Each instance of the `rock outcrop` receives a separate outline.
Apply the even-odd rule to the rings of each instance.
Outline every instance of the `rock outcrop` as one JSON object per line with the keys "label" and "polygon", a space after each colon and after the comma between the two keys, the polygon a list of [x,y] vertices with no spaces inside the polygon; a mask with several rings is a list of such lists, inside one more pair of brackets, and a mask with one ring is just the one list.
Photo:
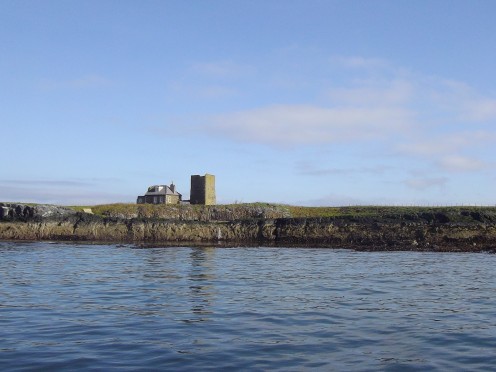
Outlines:
{"label": "rock outcrop", "polygon": [[30,205],[15,203],[0,203],[0,220],[21,221],[36,220],[40,220],[44,218],[57,217],[65,217],[77,214],[74,210],[69,208],[53,205]]}
{"label": "rock outcrop", "polygon": [[160,244],[214,244],[236,245],[240,244],[261,245],[301,245],[324,246],[339,248],[352,248],[360,250],[415,250],[438,251],[496,251],[496,216],[491,213],[462,211],[455,216],[444,213],[427,213],[388,215],[377,217],[280,218],[256,218],[225,221],[198,221],[171,219],[145,218],[135,218],[127,219],[92,215],[54,206],[4,205],[0,207],[8,209],[8,213],[3,215],[0,225],[0,240],[54,240],[79,241],[153,243]]}

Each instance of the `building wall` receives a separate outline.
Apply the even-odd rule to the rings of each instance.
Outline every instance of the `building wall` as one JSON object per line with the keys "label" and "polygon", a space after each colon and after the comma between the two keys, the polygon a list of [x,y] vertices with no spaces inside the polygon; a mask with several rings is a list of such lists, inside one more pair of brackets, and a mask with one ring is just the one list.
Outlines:
{"label": "building wall", "polygon": [[215,175],[205,174],[205,176],[193,175],[191,177],[190,204],[216,205],[215,182]]}
{"label": "building wall", "polygon": [[167,195],[166,200],[166,204],[179,204],[181,199],[180,198],[178,195]]}
{"label": "building wall", "polygon": [[213,175],[206,174],[205,177],[205,205],[215,205],[216,203],[215,181],[215,176]]}
{"label": "building wall", "polygon": [[158,195],[156,196],[139,196],[137,200],[138,205],[139,204],[145,204],[143,203],[150,204],[179,204],[180,202],[180,197],[177,195]]}
{"label": "building wall", "polygon": [[197,175],[192,175],[191,178],[190,201],[191,204],[205,204],[205,186],[204,177]]}

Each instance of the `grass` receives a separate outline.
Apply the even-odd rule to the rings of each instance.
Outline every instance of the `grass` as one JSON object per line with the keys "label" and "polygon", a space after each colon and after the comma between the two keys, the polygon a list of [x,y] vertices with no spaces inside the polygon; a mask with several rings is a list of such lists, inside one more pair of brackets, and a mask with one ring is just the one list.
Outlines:
{"label": "grass", "polygon": [[[315,207],[259,202],[254,203],[237,203],[211,206],[197,205],[161,205],[126,203],[120,203],[85,206],[68,206],[74,210],[82,213],[84,209],[90,208],[94,214],[102,217],[145,218],[174,218],[198,220],[208,220],[211,216],[227,220],[258,218],[263,215],[273,218],[285,217],[300,218],[340,218],[349,219],[365,218],[393,220],[444,220],[452,222],[488,221],[496,221],[496,206],[382,206],[357,206],[335,207]],[[37,206],[33,203],[21,203],[26,205]]]}
{"label": "grass", "polygon": [[73,210],[81,211],[85,208],[91,208],[94,214],[104,216],[112,216],[119,215],[127,217],[137,216],[152,217],[160,215],[160,212],[169,209],[180,210],[183,208],[192,212],[200,213],[207,208],[226,209],[231,210],[253,208],[266,208],[280,211],[286,215],[297,218],[353,217],[351,218],[365,217],[376,217],[408,215],[427,213],[443,213],[452,216],[458,216],[464,213],[471,213],[482,212],[496,214],[496,207],[492,206],[445,206],[441,207],[423,206],[358,206],[336,207],[312,207],[258,202],[256,203],[240,203],[211,206],[195,205],[163,205],[141,204],[130,204],[122,203],[88,206],[71,206]]}
{"label": "grass", "polygon": [[159,213],[165,210],[186,208],[194,211],[203,209],[205,207],[201,205],[167,205],[161,204],[157,205],[149,204],[119,203],[112,204],[108,204],[91,206],[84,206],[70,207],[81,212],[83,208],[91,208],[93,213],[96,215],[105,216],[114,216],[118,215],[126,217],[133,217],[137,216],[148,217],[155,217],[161,214]]}
{"label": "grass", "polygon": [[496,207],[466,206],[468,207],[452,206],[439,207],[421,206],[360,206],[338,207],[312,207],[288,206],[290,212],[292,217],[375,217],[418,214],[425,213],[442,213],[452,215],[460,214],[463,212],[479,212],[483,211],[490,212],[496,212]]}

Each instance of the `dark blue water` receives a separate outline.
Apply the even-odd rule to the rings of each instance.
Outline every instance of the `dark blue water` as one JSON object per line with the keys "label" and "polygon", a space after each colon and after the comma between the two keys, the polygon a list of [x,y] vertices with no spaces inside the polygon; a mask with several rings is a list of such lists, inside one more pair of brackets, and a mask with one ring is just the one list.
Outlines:
{"label": "dark blue water", "polygon": [[474,254],[390,252],[371,253],[342,250],[302,248],[157,248],[139,249],[133,246],[52,244],[48,243],[0,243],[0,370],[158,370],[352,370],[495,370],[496,359],[496,255]]}

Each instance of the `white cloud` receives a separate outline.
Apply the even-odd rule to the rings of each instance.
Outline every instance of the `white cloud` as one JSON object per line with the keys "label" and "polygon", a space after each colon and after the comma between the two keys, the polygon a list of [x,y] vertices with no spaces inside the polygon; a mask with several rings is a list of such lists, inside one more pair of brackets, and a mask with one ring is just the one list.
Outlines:
{"label": "white cloud", "polygon": [[480,160],[472,156],[470,157],[463,154],[474,151],[478,152],[482,149],[492,146],[496,139],[496,133],[478,130],[473,132],[463,132],[448,134],[444,136],[438,136],[433,139],[421,142],[416,142],[397,145],[397,149],[400,153],[424,158],[434,163],[441,169],[445,171],[475,171],[480,170],[489,166],[488,162]]}
{"label": "white cloud", "polygon": [[400,133],[404,133],[409,129],[411,120],[409,112],[405,109],[392,107],[362,108],[330,108],[307,105],[277,105],[263,108],[216,116],[206,130],[239,141],[281,145],[279,146],[292,145],[325,144],[340,141],[354,141],[383,139]]}
{"label": "white cloud", "polygon": [[475,171],[480,170],[487,167],[489,165],[484,162],[478,159],[468,157],[459,155],[451,155],[443,157],[439,160],[439,165],[444,169],[450,171]]}
{"label": "white cloud", "polygon": [[458,81],[435,78],[428,79],[424,78],[424,85],[428,88],[425,93],[432,105],[435,105],[445,113],[451,115],[455,122],[471,122],[475,123],[491,121],[496,119],[496,99],[484,95],[478,92],[469,85]]}
{"label": "white cloud", "polygon": [[437,155],[445,153],[456,150],[458,146],[454,147],[453,144],[448,143],[441,140],[433,141],[420,142],[412,143],[400,144],[396,146],[397,150],[401,153],[409,155],[422,156],[428,156]]}
{"label": "white cloud", "polygon": [[338,88],[329,90],[329,95],[332,103],[338,103],[348,105],[365,106],[371,106],[398,105],[407,103],[411,99],[413,92],[413,85],[408,80],[396,80],[381,82],[363,82],[358,86],[350,88]]}
{"label": "white cloud", "polygon": [[[481,129],[475,126],[468,134],[469,139],[463,137],[466,133],[457,134],[452,124],[462,127],[469,118],[474,121],[487,120],[496,116],[496,100],[476,94],[470,86],[461,82],[412,73],[394,66],[387,61],[375,58],[334,56],[331,61],[342,68],[359,68],[361,77],[357,79],[358,75],[347,72],[348,80],[340,83],[329,81],[328,86],[322,85],[318,89],[324,89],[323,97],[327,98],[326,102],[307,104],[261,104],[252,110],[220,114],[208,119],[203,131],[229,139],[246,142],[283,146],[326,144],[338,142],[373,141],[388,139],[396,141],[399,152],[411,156],[459,155],[458,152],[467,147],[466,142],[477,136]],[[194,69],[205,74],[227,76],[240,70],[239,65],[232,62],[195,64]],[[447,130],[440,140],[429,140],[441,136],[435,134],[442,125],[448,128],[452,127],[453,131]],[[416,140],[406,144],[402,137],[406,134]],[[299,76],[287,76],[289,82]],[[215,88],[211,94],[217,95]]]}
{"label": "white cloud", "polygon": [[492,99],[481,98],[477,99],[470,100],[464,104],[464,117],[469,120],[480,121],[482,122],[496,119],[496,100]]}
{"label": "white cloud", "polygon": [[[350,152],[364,150],[358,146],[373,144],[381,152],[404,156],[405,163],[418,165],[418,161],[423,163],[422,169],[435,167],[443,172],[478,171],[494,163],[492,147],[496,140],[496,132],[487,124],[496,119],[496,99],[475,89],[463,82],[413,72],[381,59],[356,56],[333,56],[331,60],[320,57],[315,61],[302,60],[308,51],[300,51],[283,61],[279,70],[273,70],[270,64],[256,71],[258,81],[270,81],[275,75],[283,84],[271,86],[271,92],[266,92],[267,84],[254,85],[243,91],[239,85],[229,85],[226,80],[219,84],[222,78],[236,76],[251,70],[246,66],[230,61],[199,63],[192,66],[193,71],[207,78],[217,78],[213,85],[197,82],[198,87],[189,89],[193,98],[204,90],[204,98],[213,97],[223,98],[241,94],[253,108],[236,112],[221,112],[217,115],[202,116],[196,113],[176,127],[191,126],[189,133],[202,133],[221,139],[286,148],[300,146],[346,144]],[[323,165],[319,168],[300,169],[301,174],[311,175],[342,174],[366,171],[361,164],[350,169]],[[436,180],[432,178],[421,183],[410,181],[408,186],[419,189]],[[264,78],[263,73],[271,73]]]}
{"label": "white cloud", "polygon": [[317,167],[307,162],[300,162],[297,167],[297,170],[299,174],[311,176],[343,175],[364,174],[382,174],[393,169],[392,167],[384,165],[373,166],[367,167],[362,167],[340,168],[341,167],[323,168]]}
{"label": "white cloud", "polygon": [[426,156],[450,153],[451,152],[457,152],[475,145],[479,145],[490,140],[496,139],[496,134],[485,131],[468,132],[461,132],[448,134],[419,142],[407,143],[397,145],[397,149],[401,152],[408,154]]}

